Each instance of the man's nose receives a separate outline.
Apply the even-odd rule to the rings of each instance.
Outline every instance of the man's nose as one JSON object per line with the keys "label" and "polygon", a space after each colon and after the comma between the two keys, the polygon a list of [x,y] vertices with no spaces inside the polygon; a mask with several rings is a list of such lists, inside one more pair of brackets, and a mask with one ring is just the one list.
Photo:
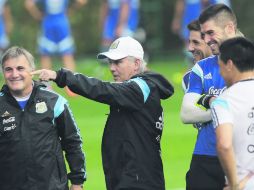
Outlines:
{"label": "man's nose", "polygon": [[116,67],[117,66],[113,63],[109,63],[109,69],[112,71],[114,71]]}
{"label": "man's nose", "polygon": [[206,34],[204,34],[203,38],[206,44],[208,44],[211,40],[210,36]]}
{"label": "man's nose", "polygon": [[190,42],[188,45],[188,50],[189,52],[193,52],[194,51],[194,47],[193,43]]}
{"label": "man's nose", "polygon": [[12,71],[12,77],[16,77],[19,76],[19,71],[15,69]]}

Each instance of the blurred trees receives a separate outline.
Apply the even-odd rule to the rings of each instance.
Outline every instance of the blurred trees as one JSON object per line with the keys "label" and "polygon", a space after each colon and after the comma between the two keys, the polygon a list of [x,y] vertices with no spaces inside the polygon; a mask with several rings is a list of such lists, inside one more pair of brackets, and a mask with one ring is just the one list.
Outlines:
{"label": "blurred trees", "polygon": [[[181,42],[178,36],[172,34],[170,29],[171,21],[174,9],[175,0],[141,0],[141,6],[140,13],[141,15],[140,26],[145,29],[147,36],[144,46],[150,55],[166,55],[171,51],[178,49],[182,46]],[[85,6],[73,12],[70,16],[71,23],[77,49],[77,55],[84,55],[98,52],[100,41],[101,30],[99,26],[99,9],[101,0],[89,0],[89,3]],[[12,44],[21,46],[36,54],[37,45],[36,41],[38,33],[40,30],[40,24],[30,17],[24,7],[24,0],[9,0],[12,10],[14,24],[14,28],[11,34],[10,38]],[[231,0],[233,9],[237,16],[240,30],[249,38],[253,40],[254,38],[254,27],[252,19],[254,17],[254,13],[251,9],[254,5],[254,1],[248,0]]]}

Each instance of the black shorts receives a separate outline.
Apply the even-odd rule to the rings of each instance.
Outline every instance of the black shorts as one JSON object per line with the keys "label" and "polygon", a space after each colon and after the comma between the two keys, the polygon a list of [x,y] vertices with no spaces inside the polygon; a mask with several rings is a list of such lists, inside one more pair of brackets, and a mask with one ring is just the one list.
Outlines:
{"label": "black shorts", "polygon": [[225,185],[225,176],[223,170],[217,157],[212,156],[200,155],[193,155],[190,166],[190,168],[186,175],[186,190],[222,190]]}

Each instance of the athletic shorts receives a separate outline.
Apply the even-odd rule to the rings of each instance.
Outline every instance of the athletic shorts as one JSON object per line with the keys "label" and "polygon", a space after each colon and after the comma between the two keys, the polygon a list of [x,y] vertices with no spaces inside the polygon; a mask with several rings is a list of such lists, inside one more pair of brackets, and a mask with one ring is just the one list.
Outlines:
{"label": "athletic shorts", "polygon": [[190,168],[186,175],[186,190],[222,190],[225,185],[225,176],[223,170],[217,157],[212,156],[200,155],[193,155],[190,166]]}
{"label": "athletic shorts", "polygon": [[67,54],[73,54],[74,52],[74,41],[72,36],[71,35],[71,31],[70,26],[68,20],[66,16],[47,16],[49,17],[45,17],[42,23],[42,32],[38,39],[39,53],[42,55],[49,55],[58,54],[62,55]]}

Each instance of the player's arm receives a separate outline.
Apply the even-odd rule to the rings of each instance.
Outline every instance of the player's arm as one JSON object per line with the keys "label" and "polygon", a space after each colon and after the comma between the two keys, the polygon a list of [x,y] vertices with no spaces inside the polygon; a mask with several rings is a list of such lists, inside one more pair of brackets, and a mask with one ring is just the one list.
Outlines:
{"label": "player's arm", "polygon": [[221,95],[211,103],[211,110],[213,122],[216,134],[216,143],[219,160],[226,175],[228,180],[228,184],[231,188],[233,187],[237,187],[238,185],[237,173],[235,155],[234,157],[233,142],[233,117],[230,111],[228,102]]}
{"label": "player's arm", "polygon": [[[150,88],[146,81],[142,79],[138,79],[138,78],[127,81],[129,82],[114,83],[102,81],[98,79],[91,77],[86,76],[78,73],[75,74],[68,70],[62,69],[56,72],[54,71],[44,69],[42,70],[38,70],[31,73],[31,75],[39,75],[39,79],[47,81],[50,80],[54,80],[59,87],[63,87],[67,86],[75,93],[90,99],[113,106],[117,106],[124,107],[130,109],[137,110],[141,108],[144,104],[148,98],[150,94]],[[168,93],[173,94],[173,86],[168,86],[169,91],[170,91],[172,87],[172,92]]]}
{"label": "player's arm", "polygon": [[202,109],[200,105],[199,107],[197,103],[199,101],[202,96],[203,91],[204,91],[203,87],[202,74],[202,70],[199,64],[195,64],[195,65],[189,75],[187,89],[185,94],[183,98],[180,114],[181,119],[183,123],[187,124],[191,124],[207,122],[211,120],[211,118],[210,109]]}
{"label": "player's arm", "polygon": [[118,24],[116,30],[116,36],[120,37],[121,36],[122,36],[124,28],[125,28],[128,22],[128,20],[130,9],[130,3],[128,3],[128,0],[122,0],[121,3],[120,12]]}
{"label": "player's arm", "polygon": [[198,105],[197,107],[197,102],[201,96],[200,94],[196,93],[186,93],[183,98],[180,115],[182,122],[186,124],[190,124],[207,122],[211,120],[211,114],[210,109],[206,110],[201,109]]}
{"label": "player's arm", "polygon": [[4,19],[6,27],[6,33],[9,34],[10,34],[11,30],[12,32],[13,25],[12,16],[9,4],[7,2],[4,7],[3,14]]}
{"label": "player's arm", "polygon": [[36,20],[40,21],[42,19],[43,15],[43,14],[38,8],[36,5],[35,1],[33,0],[25,0],[25,7],[32,17]]}
{"label": "player's arm", "polygon": [[183,15],[184,7],[185,5],[184,0],[177,0],[176,2],[174,15],[171,26],[171,29],[173,33],[178,34],[181,28],[182,17]]}
{"label": "player's arm", "polygon": [[108,13],[108,8],[109,10],[108,4],[106,0],[102,0],[100,9],[99,26],[99,27],[102,31],[103,25],[104,23]]}
{"label": "player's arm", "polygon": [[233,149],[232,138],[233,134],[232,129],[232,124],[230,123],[222,123],[224,124],[219,124],[216,129],[217,147],[218,156],[224,171],[227,177],[229,186],[233,189],[238,186],[237,171],[236,166],[236,162]]}

